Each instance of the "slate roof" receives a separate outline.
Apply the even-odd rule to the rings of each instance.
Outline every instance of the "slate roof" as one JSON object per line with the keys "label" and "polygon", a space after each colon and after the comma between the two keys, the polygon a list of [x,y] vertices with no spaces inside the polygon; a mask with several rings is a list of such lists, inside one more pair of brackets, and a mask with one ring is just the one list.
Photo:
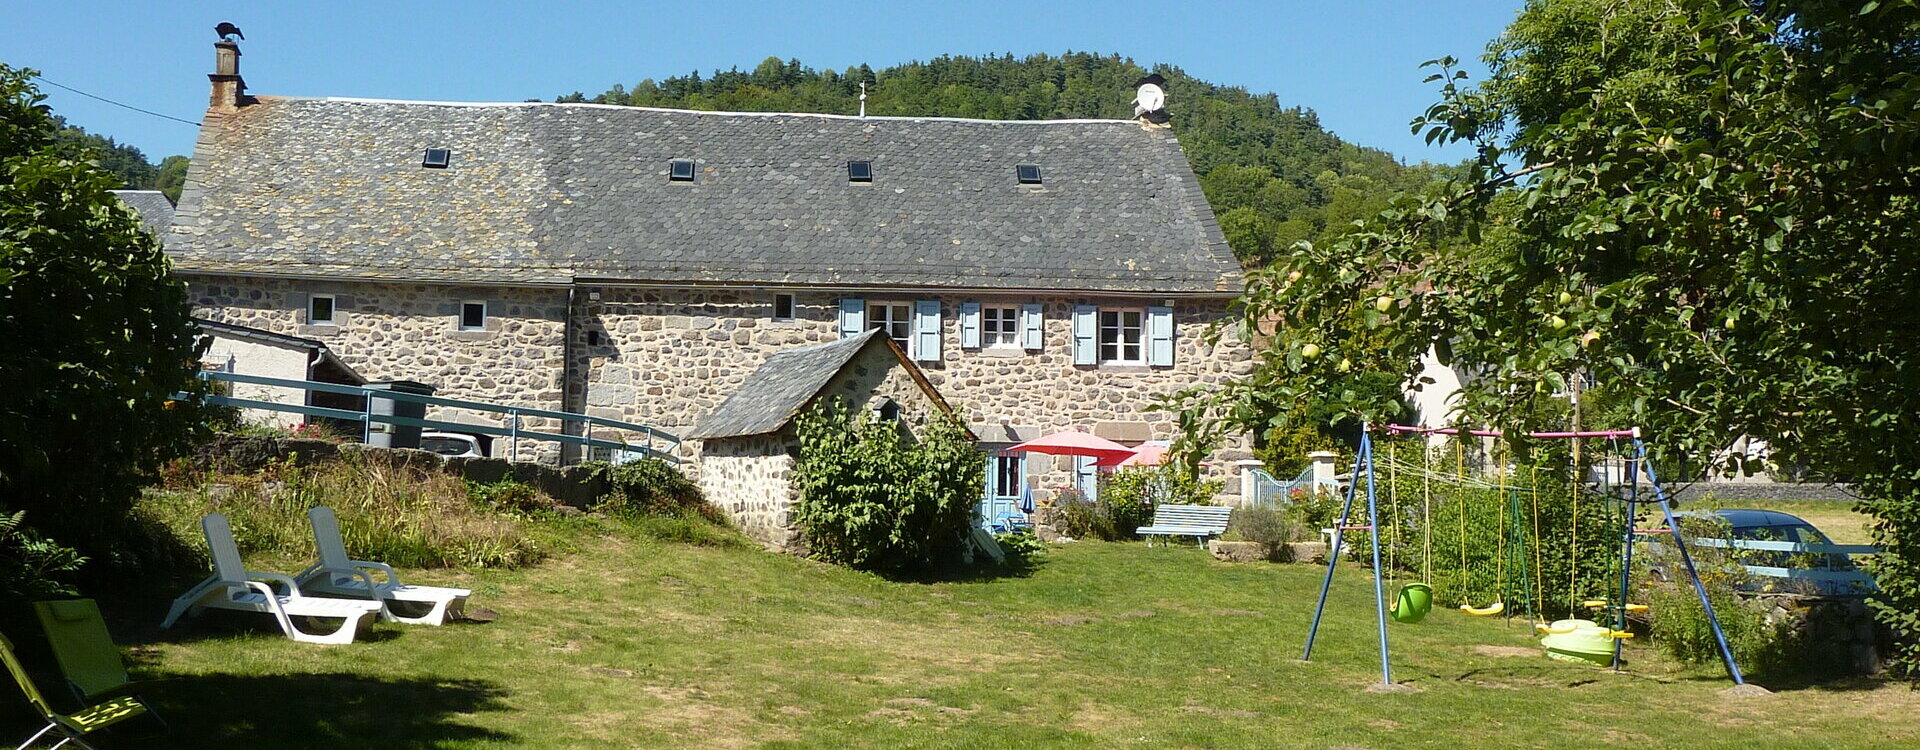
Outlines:
{"label": "slate roof", "polygon": [[173,203],[159,190],[112,190],[111,193],[124,204],[133,209],[140,218],[145,229],[157,237],[164,239],[174,218],[175,209]]}
{"label": "slate roof", "polygon": [[[1173,133],[1116,120],[1034,122],[683,111],[584,104],[469,104],[262,97],[231,115],[208,113],[167,248],[181,271],[488,283],[567,283],[575,280],[676,284],[1193,293],[1235,293],[1243,287],[1239,269]],[[669,163],[680,158],[697,162],[696,182],[670,182]],[[854,159],[873,162],[873,183],[851,184],[845,166]],[[420,166],[426,148],[451,148],[450,168]],[[1016,185],[1018,164],[1040,165],[1043,185]]]}
{"label": "slate roof", "polygon": [[[775,432],[786,426],[840,371],[869,345],[882,346],[888,344],[878,328],[836,341],[781,350],[772,355],[744,381],[740,387],[686,435],[686,439],[707,439],[750,436]],[[913,364],[902,357],[903,365],[912,368]]]}

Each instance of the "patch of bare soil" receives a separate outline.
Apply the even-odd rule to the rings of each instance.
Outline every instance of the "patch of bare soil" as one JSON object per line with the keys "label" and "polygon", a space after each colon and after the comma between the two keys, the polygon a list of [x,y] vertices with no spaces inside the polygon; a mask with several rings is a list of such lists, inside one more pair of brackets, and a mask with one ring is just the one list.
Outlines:
{"label": "patch of bare soil", "polygon": [[1135,610],[1118,613],[1116,618],[1127,619],[1140,619],[1154,617],[1157,613],[1150,610]]}
{"label": "patch of bare soil", "polygon": [[1060,615],[1045,618],[1041,621],[1045,624],[1057,626],[1072,626],[1088,624],[1098,622],[1100,618],[1082,615]]}
{"label": "patch of bare soil", "polygon": [[1473,650],[1478,654],[1497,657],[1534,657],[1540,655],[1540,650],[1535,648],[1508,646],[1484,645],[1476,645]]}
{"label": "patch of bare soil", "polygon": [[1210,614],[1217,616],[1246,616],[1263,618],[1267,616],[1266,613],[1257,611],[1241,609],[1216,609],[1210,611]]}
{"label": "patch of bare soil", "polygon": [[1217,716],[1241,718],[1253,718],[1259,715],[1255,712],[1238,709],[1223,709],[1197,705],[1185,705],[1181,710],[1185,712],[1201,714],[1211,716]]}

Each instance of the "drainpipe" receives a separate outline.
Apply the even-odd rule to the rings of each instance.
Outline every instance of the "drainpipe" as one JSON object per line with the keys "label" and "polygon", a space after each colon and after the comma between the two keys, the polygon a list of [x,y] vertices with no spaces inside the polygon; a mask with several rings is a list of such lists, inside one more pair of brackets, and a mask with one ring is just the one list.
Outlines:
{"label": "drainpipe", "polygon": [[[567,289],[567,299],[565,319],[563,327],[562,356],[563,362],[562,404],[561,411],[573,413],[583,413],[578,402],[583,400],[576,393],[576,371],[575,342],[577,307],[577,284],[570,284]],[[563,467],[581,446],[561,444],[559,462]],[[560,427],[563,434],[577,434],[576,430],[580,425],[576,422],[568,421]]]}

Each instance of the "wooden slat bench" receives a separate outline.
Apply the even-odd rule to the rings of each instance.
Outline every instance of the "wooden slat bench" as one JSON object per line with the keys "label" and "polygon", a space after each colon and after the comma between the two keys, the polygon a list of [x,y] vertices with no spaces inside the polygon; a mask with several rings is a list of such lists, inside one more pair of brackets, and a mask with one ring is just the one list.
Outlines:
{"label": "wooden slat bench", "polygon": [[1135,532],[1146,538],[1150,547],[1153,536],[1191,536],[1196,538],[1197,543],[1204,544],[1208,538],[1222,535],[1227,528],[1232,508],[1228,506],[1174,505],[1157,506],[1151,526],[1138,528]]}

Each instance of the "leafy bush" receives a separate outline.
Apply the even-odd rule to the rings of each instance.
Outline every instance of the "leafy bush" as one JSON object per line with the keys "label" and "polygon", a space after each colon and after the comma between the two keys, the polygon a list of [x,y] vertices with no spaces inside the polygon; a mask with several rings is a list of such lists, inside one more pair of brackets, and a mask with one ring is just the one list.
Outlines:
{"label": "leafy bush", "polygon": [[277,465],[257,474],[207,476],[207,484],[147,492],[138,510],[159,520],[173,535],[204,551],[199,522],[204,513],[218,511],[228,515],[240,551],[310,559],[313,553],[306,511],[321,504],[333,508],[339,516],[343,541],[353,555],[404,567],[513,567],[538,561],[544,553],[527,534],[527,510],[491,507],[493,502],[551,508],[553,500],[528,494],[513,484],[480,486],[481,496],[470,495],[470,487],[455,476],[412,468],[365,456],[343,456],[341,460],[308,467]]}
{"label": "leafy bush", "polygon": [[511,480],[505,480],[490,484],[468,481],[466,485],[468,497],[482,507],[496,511],[519,515],[523,515],[552,510],[555,501],[531,485]]}
{"label": "leafy bush", "polygon": [[686,477],[676,466],[654,457],[617,465],[598,463],[592,465],[609,479],[610,489],[594,508],[598,511],[617,518],[633,519],[645,516],[674,516],[691,515],[722,526],[729,523],[726,515],[707,502],[698,485]]}
{"label": "leafy bush", "polygon": [[58,576],[77,570],[86,560],[77,551],[42,538],[23,525],[25,511],[0,514],[0,591],[12,597],[28,600],[75,593],[71,588],[58,580]]}
{"label": "leafy bush", "polygon": [[1164,489],[1166,474],[1158,467],[1129,467],[1103,477],[1100,493],[1101,502],[1116,534],[1120,536],[1131,537],[1137,528],[1150,524],[1156,505],[1166,501]]}
{"label": "leafy bush", "polygon": [[1063,535],[1076,539],[1098,539],[1106,541],[1116,541],[1131,537],[1131,533],[1122,534],[1115,524],[1107,505],[1086,501],[1083,496],[1076,492],[1072,496],[1055,500],[1053,512],[1058,529]]}
{"label": "leafy bush", "polygon": [[806,412],[798,421],[799,453],[792,479],[799,496],[794,515],[813,554],[821,559],[862,569],[897,571],[926,569],[958,558],[985,483],[980,454],[958,422],[942,416],[929,421],[917,443],[899,422],[880,419],[864,410],[857,415],[839,399]]}
{"label": "leafy bush", "polygon": [[1223,538],[1236,541],[1258,542],[1269,545],[1277,549],[1286,543],[1294,541],[1298,527],[1284,510],[1258,506],[1237,507],[1231,514],[1228,526]]}
{"label": "leafy bush", "polygon": [[[100,581],[156,563],[141,554],[168,551],[151,543],[129,512],[144,485],[163,461],[184,451],[188,437],[203,420],[196,399],[173,401],[174,392],[197,392],[195,330],[185,294],[156,241],[133,214],[108,193],[119,181],[86,161],[91,156],[56,143],[56,124],[30,80],[34,72],[0,64],[0,337],[7,349],[0,362],[0,508],[27,514],[14,527],[36,543],[0,548],[0,567],[51,575],[76,570],[66,563],[88,560],[79,572]],[[77,554],[49,567],[39,542],[69,547]]]}
{"label": "leafy bush", "polygon": [[1029,565],[1038,556],[1045,554],[1047,548],[1035,535],[1032,531],[1023,529],[1001,534],[995,535],[996,540],[1005,554],[1007,565],[1017,567]]}

